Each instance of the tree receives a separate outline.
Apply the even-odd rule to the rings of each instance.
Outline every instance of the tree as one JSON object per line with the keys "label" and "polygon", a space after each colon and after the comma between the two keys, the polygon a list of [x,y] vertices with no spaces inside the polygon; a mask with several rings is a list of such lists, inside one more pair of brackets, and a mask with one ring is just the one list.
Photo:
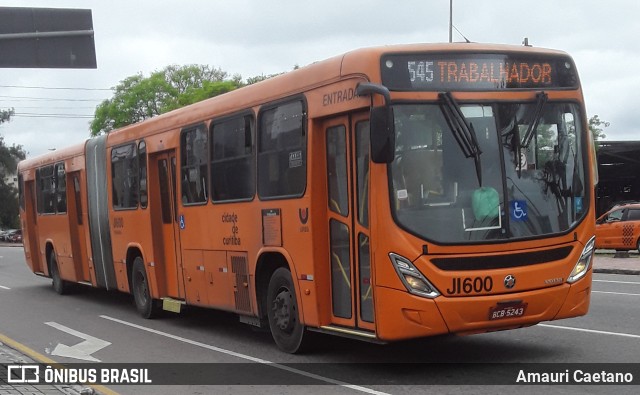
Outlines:
{"label": "tree", "polygon": [[14,108],[7,110],[0,110],[0,124],[5,123],[3,122],[8,122],[10,119],[14,114]]}
{"label": "tree", "polygon": [[[19,228],[18,207],[18,191],[12,186],[5,183],[5,177],[16,174],[18,161],[25,159],[26,154],[22,146],[13,144],[11,147],[6,146],[4,139],[0,134],[0,226],[14,228]],[[0,124],[10,121],[11,116],[14,114],[14,109],[8,110],[0,110]]]}
{"label": "tree", "polygon": [[[268,79],[287,73],[285,72],[280,72],[282,73],[277,73],[273,74],[265,75],[264,74],[248,78],[247,77],[246,85],[251,85]],[[296,70],[300,68],[300,66],[296,64],[295,66],[294,64],[293,70]]]}
{"label": "tree", "polygon": [[247,85],[251,85],[280,75],[285,73],[278,73],[274,74],[266,75],[263,74],[258,76],[247,78],[246,86]]}
{"label": "tree", "polygon": [[180,66],[172,65],[166,67],[162,70],[153,72],[149,77],[145,77],[140,73],[122,80],[114,89],[113,97],[104,101],[96,108],[95,117],[90,127],[92,136],[99,135],[127,125],[142,121],[155,116],[232,90],[241,86],[241,78],[238,74],[231,77],[224,71],[204,65],[194,65]]}
{"label": "tree", "polygon": [[606,138],[606,134],[604,134],[604,128],[609,127],[610,123],[606,121],[600,120],[599,115],[593,115],[589,120],[589,128],[592,134],[594,141],[598,141],[598,140]]}

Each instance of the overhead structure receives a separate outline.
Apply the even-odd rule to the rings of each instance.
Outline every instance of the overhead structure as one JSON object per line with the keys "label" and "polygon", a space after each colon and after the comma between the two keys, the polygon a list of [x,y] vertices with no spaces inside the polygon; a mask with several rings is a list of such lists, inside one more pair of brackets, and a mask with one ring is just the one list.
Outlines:
{"label": "overhead structure", "polygon": [[84,69],[97,68],[91,10],[85,9],[22,8],[18,7],[0,7],[0,68],[71,68]]}
{"label": "overhead structure", "polygon": [[597,215],[600,215],[607,211],[613,205],[620,202],[633,201],[640,201],[640,141],[601,141],[598,148],[597,155],[599,178],[599,182],[597,194]]}

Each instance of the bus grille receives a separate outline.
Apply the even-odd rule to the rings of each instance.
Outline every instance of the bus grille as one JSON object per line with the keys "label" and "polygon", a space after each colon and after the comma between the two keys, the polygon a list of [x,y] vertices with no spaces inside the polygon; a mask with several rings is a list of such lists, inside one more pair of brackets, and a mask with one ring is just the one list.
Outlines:
{"label": "bus grille", "polygon": [[247,257],[243,255],[232,255],[230,258],[231,261],[232,271],[235,275],[235,287],[234,291],[235,303],[235,307],[237,311],[251,312],[251,308],[249,290],[249,280],[247,262]]}
{"label": "bus grille", "polygon": [[501,255],[473,257],[432,258],[431,261],[438,269],[446,271],[465,271],[510,268],[540,264],[556,261],[567,258],[574,247],[569,246],[564,247],[540,251]]}

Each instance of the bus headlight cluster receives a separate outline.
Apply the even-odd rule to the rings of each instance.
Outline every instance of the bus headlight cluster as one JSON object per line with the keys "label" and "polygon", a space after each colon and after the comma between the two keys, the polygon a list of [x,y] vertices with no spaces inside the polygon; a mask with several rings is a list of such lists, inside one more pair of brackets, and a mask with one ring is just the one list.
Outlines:
{"label": "bus headlight cluster", "polygon": [[440,295],[439,291],[433,286],[417,268],[413,265],[411,261],[399,255],[391,253],[389,255],[395,269],[400,279],[410,293],[423,297],[430,298],[434,298]]}
{"label": "bus headlight cluster", "polygon": [[578,262],[577,262],[567,280],[568,283],[573,283],[583,277],[587,272],[591,265],[592,260],[594,251],[595,240],[595,236],[589,240],[585,246]]}

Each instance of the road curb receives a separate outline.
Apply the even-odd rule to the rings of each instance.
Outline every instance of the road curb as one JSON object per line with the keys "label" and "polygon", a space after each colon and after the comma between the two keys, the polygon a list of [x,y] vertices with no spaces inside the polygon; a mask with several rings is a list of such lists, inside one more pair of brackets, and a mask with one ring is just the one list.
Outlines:
{"label": "road curb", "polygon": [[611,274],[632,275],[640,275],[640,270],[626,269],[605,268],[601,268],[597,269],[594,268],[593,271],[594,273],[607,274]]}

